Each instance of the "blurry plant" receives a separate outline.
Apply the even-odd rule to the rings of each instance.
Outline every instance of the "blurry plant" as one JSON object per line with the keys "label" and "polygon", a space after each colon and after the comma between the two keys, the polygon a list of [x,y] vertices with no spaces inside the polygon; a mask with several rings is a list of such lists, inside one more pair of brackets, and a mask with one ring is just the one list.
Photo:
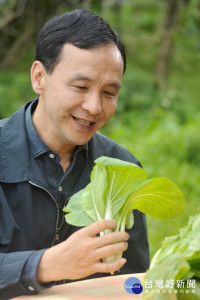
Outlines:
{"label": "blurry plant", "polygon": [[0,118],[4,118],[9,116],[27,101],[29,100],[33,97],[35,97],[31,87],[30,80],[29,76],[25,73],[20,72],[20,73],[9,72],[1,73],[0,74]]}

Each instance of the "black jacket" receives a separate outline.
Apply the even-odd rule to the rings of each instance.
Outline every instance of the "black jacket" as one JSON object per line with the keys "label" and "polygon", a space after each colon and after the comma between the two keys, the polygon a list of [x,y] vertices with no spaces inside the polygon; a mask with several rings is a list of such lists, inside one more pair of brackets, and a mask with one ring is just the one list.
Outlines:
{"label": "black jacket", "polygon": [[[22,294],[32,294],[21,284],[21,274],[24,266],[28,258],[33,252],[50,247],[54,244],[56,234],[59,215],[59,208],[56,202],[50,194],[36,165],[31,163],[25,127],[25,110],[29,103],[27,103],[9,118],[0,121],[0,299],[12,297]],[[129,231],[130,236],[128,249],[124,255],[127,259],[127,265],[122,269],[122,273],[132,273],[143,272],[149,267],[149,253],[146,228],[146,223],[145,216],[141,213],[135,210],[134,215],[135,221],[133,230]],[[89,142],[88,147],[89,151],[87,168],[83,170],[84,176],[77,180],[71,192],[71,195],[83,188],[90,182],[90,175],[95,159],[103,155],[117,158],[136,163],[139,163],[128,151],[108,138],[96,133]],[[65,239],[77,229],[73,226],[65,224],[66,229],[60,232],[61,237],[61,241]]]}

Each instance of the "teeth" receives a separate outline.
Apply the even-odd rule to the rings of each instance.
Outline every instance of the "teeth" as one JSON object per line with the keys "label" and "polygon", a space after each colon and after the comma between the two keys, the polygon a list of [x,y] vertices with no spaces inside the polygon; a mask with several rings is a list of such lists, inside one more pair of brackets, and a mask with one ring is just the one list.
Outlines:
{"label": "teeth", "polygon": [[90,126],[91,123],[83,120],[81,120],[77,118],[75,119],[79,122],[77,123],[80,123],[81,125]]}

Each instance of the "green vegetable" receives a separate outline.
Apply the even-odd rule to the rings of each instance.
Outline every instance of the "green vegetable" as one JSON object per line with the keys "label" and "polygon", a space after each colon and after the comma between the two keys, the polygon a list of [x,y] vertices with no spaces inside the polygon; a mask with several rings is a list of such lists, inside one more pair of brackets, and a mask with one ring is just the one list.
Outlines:
{"label": "green vegetable", "polygon": [[[185,202],[183,194],[176,185],[172,181],[165,177],[149,179],[147,181],[145,171],[137,165],[117,159],[106,157],[100,157],[95,162],[96,164],[93,169],[91,175],[91,181],[83,190],[72,196],[64,210],[67,214],[66,221],[70,224],[77,226],[87,226],[100,219],[114,219],[117,223],[117,227],[116,231],[124,231],[126,226],[127,229],[132,228],[134,223],[132,211],[137,209],[154,217],[166,219],[179,215],[183,210]],[[101,232],[102,235],[108,232]]]}
{"label": "green vegetable", "polygon": [[[165,238],[163,242],[161,247],[154,256],[151,263],[150,268],[145,275],[144,282],[150,280],[154,282],[157,280],[162,280],[165,284],[167,280],[174,280],[175,283],[178,280],[185,279],[186,281],[193,278],[196,281],[195,294],[178,293],[178,295],[174,294],[173,289],[171,294],[167,293],[168,299],[200,299],[200,215],[190,217],[187,227],[181,229],[179,234],[177,235]],[[150,294],[145,295],[145,291],[143,294],[143,299],[148,300],[165,299],[165,297],[162,293],[162,289],[158,299],[157,289],[159,288],[153,287]],[[186,289],[186,285],[185,283],[184,292]]]}

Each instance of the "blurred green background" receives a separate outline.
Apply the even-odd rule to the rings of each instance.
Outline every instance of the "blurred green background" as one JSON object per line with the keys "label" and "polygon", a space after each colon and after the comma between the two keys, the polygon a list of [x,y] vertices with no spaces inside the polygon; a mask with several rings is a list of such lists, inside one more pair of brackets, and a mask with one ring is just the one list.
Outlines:
{"label": "blurred green background", "polygon": [[186,206],[184,212],[178,217],[165,221],[147,217],[151,257],[160,246],[164,237],[178,233],[180,227],[185,226],[190,215],[200,213],[200,174],[199,170],[200,162],[200,103],[199,99],[200,81],[200,0],[126,0],[122,1],[111,0],[97,1],[89,0],[83,1],[43,0],[39,1],[29,0],[0,0],[0,118],[7,117],[27,101],[35,96],[30,84],[30,68],[34,58],[35,39],[39,30],[46,20],[58,13],[77,8],[83,8],[91,10],[100,15],[109,22],[111,26],[119,32],[125,44],[127,52],[127,68],[123,81],[123,86],[120,93],[117,112],[110,122],[100,131],[121,144],[133,153],[141,162],[149,177],[165,176],[171,178],[178,185],[185,195],[186,199]]}

